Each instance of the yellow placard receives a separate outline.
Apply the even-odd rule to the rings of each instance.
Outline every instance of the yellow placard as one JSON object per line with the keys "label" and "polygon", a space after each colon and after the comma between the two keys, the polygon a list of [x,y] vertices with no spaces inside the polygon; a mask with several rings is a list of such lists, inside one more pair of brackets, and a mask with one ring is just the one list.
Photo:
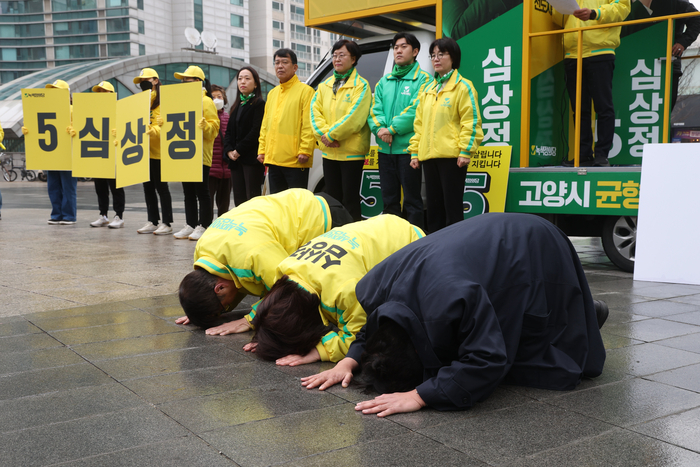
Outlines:
{"label": "yellow placard", "polygon": [[465,201],[469,200],[468,192],[473,191],[475,198],[477,192],[487,200],[485,212],[504,212],[508,182],[512,146],[480,146],[476,154],[472,155],[465,181]]}
{"label": "yellow placard", "polygon": [[163,123],[161,130],[161,180],[167,182],[201,182],[203,174],[203,130],[196,125],[202,118],[203,110],[202,89],[200,81],[162,86],[160,87],[161,97],[161,116]]}
{"label": "yellow placard", "polygon": [[66,132],[71,123],[70,97],[68,89],[42,89],[22,89],[23,122],[29,132],[25,136],[26,160],[27,169],[34,170],[71,170],[71,136]]}
{"label": "yellow placard", "polygon": [[117,97],[115,93],[76,93],[73,98],[73,127],[76,133],[73,140],[72,160],[73,164],[73,177],[80,177],[114,179],[116,175],[115,166],[115,155],[116,149],[113,144],[112,129],[116,129]]}
{"label": "yellow placard", "polygon": [[150,180],[149,148],[149,137],[146,132],[150,122],[150,92],[141,92],[118,101],[116,107],[117,148],[116,155],[116,184],[117,188],[146,182]]}

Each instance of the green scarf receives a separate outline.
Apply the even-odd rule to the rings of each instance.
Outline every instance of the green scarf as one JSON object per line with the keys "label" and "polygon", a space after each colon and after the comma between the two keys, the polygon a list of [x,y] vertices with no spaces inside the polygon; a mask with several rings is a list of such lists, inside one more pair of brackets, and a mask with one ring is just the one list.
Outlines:
{"label": "green scarf", "polygon": [[352,73],[355,68],[356,67],[352,67],[344,74],[340,74],[334,70],[334,75],[335,81],[347,80]]}
{"label": "green scarf", "polygon": [[451,71],[444,75],[445,76],[440,77],[439,73],[436,72],[434,76],[437,83],[437,88],[439,89],[441,88],[443,83],[447,81],[450,78],[454,71],[454,69],[451,70]]}
{"label": "green scarf", "polygon": [[402,78],[410,72],[413,68],[415,64],[416,63],[411,63],[411,64],[403,66],[395,65],[391,73],[393,77],[400,79]]}
{"label": "green scarf", "polygon": [[254,93],[250,93],[248,96],[241,94],[240,96],[241,100],[241,104],[239,105],[243,106],[247,104],[254,96]]}

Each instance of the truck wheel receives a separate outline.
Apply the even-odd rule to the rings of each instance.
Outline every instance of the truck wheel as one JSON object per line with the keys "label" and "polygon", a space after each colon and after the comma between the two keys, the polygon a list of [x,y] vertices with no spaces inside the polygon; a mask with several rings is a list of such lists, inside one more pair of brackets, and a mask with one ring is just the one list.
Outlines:
{"label": "truck wheel", "polygon": [[636,252],[637,216],[611,216],[604,222],[601,238],[604,250],[609,258],[617,267],[626,272],[633,272]]}

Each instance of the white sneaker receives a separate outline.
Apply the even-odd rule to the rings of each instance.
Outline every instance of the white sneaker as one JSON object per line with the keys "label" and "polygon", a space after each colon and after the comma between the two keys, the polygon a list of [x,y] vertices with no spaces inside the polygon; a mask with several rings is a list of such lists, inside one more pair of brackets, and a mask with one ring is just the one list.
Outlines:
{"label": "white sneaker", "polygon": [[157,228],[157,226],[151,222],[147,222],[142,228],[136,231],[140,234],[151,234],[155,232]]}
{"label": "white sneaker", "polygon": [[124,220],[122,219],[117,215],[115,215],[112,221],[107,226],[111,229],[115,229],[122,228],[124,225]]}
{"label": "white sneaker", "polygon": [[199,240],[199,239],[205,231],[206,230],[203,226],[199,225],[194,230],[189,236],[189,240],[195,241]]}
{"label": "white sneaker", "polygon": [[89,224],[93,227],[103,227],[109,224],[110,223],[107,217],[105,216],[100,216],[97,220]]}
{"label": "white sneaker", "polygon": [[153,233],[156,235],[162,235],[171,234],[172,232],[172,227],[164,223],[160,223],[158,227]]}
{"label": "white sneaker", "polygon": [[173,235],[176,239],[188,239],[189,236],[193,233],[195,229],[188,225],[186,225],[182,230],[178,232]]}

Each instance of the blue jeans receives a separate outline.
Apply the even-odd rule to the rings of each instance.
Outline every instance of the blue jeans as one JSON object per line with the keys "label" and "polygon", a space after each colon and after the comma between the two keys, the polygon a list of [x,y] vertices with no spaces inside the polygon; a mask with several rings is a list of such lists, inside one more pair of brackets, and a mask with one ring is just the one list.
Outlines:
{"label": "blue jeans", "polygon": [[403,186],[404,200],[403,208],[404,216],[408,222],[423,229],[424,223],[423,201],[421,197],[422,167],[415,169],[410,167],[411,156],[407,154],[391,154],[379,153],[379,171],[382,197],[384,204],[384,213],[392,214],[402,217],[401,203],[401,190]]}
{"label": "blue jeans", "polygon": [[52,207],[50,218],[52,220],[58,221],[62,220],[67,221],[76,221],[77,209],[77,178],[72,177],[72,171],[53,171],[47,171],[47,183],[48,193]]}

